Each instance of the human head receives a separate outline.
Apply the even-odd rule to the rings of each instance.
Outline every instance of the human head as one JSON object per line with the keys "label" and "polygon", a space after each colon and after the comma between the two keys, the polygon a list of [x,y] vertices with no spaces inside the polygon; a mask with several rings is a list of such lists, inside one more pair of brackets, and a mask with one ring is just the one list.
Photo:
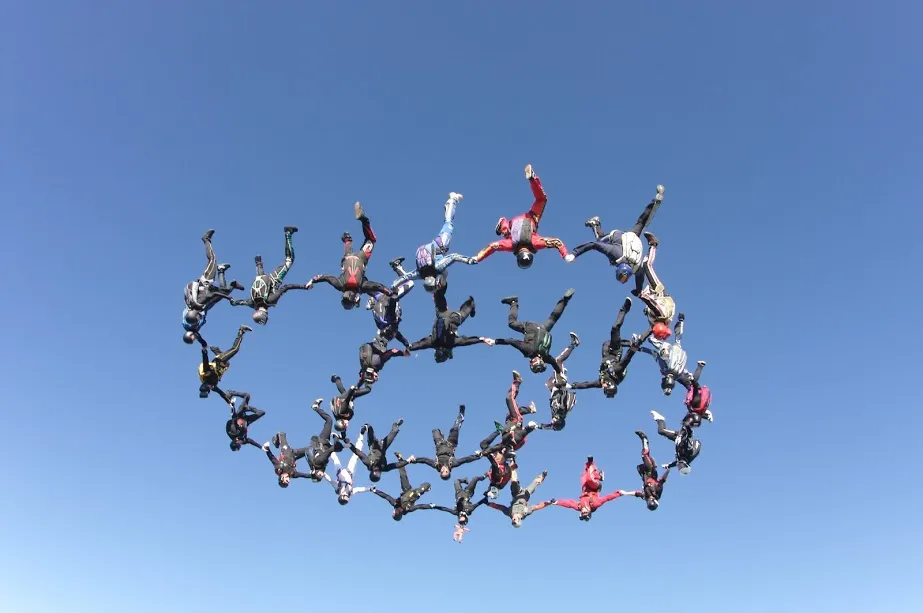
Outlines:
{"label": "human head", "polygon": [[617,395],[618,389],[617,385],[610,381],[604,380],[602,384],[602,389],[606,398],[613,398]]}
{"label": "human head", "polygon": [[651,511],[655,511],[659,506],[659,500],[653,497],[647,497],[646,502],[647,508]]}
{"label": "human head", "polygon": [[268,310],[264,307],[260,307],[254,312],[252,317],[255,323],[259,325],[265,325],[268,321]]}
{"label": "human head", "polygon": [[616,276],[617,280],[621,283],[627,283],[631,276],[633,272],[631,266],[623,262],[616,267]]}
{"label": "human head", "polygon": [[440,477],[444,480],[449,480],[451,475],[450,467],[444,465],[439,468]]}
{"label": "human head", "polygon": [[278,482],[279,486],[283,488],[287,488],[290,483],[290,477],[288,473],[283,473],[279,475]]}
{"label": "human head", "polygon": [[358,293],[351,290],[349,290],[342,293],[341,299],[341,303],[344,309],[350,310],[358,306],[360,301],[360,297]]}
{"label": "human head", "polygon": [[311,472],[311,480],[315,482],[319,482],[323,480],[324,474],[324,470],[316,469]]}
{"label": "human head", "polygon": [[350,497],[349,493],[347,492],[345,487],[341,489],[338,495],[338,501],[340,505],[345,505],[349,503]]}
{"label": "human head", "polygon": [[394,507],[392,513],[392,518],[396,521],[400,521],[404,517],[404,512],[402,507]]}
{"label": "human head", "polygon": [[505,236],[505,237],[510,235],[510,230],[509,221],[505,217],[501,217],[498,221],[496,226],[495,231],[498,236]]}
{"label": "human head", "polygon": [[195,340],[195,335],[192,331],[188,331],[184,333],[183,337],[183,341],[187,344],[193,344]]}
{"label": "human head", "polygon": [[517,263],[520,269],[526,269],[530,268],[533,262],[533,254],[527,249],[523,248],[518,251],[516,255]]}
{"label": "human head", "polygon": [[443,347],[436,347],[434,353],[434,360],[438,363],[443,363],[451,359],[452,355],[451,350],[447,348]]}
{"label": "human head", "polygon": [[580,508],[580,519],[584,521],[589,521],[591,514],[591,510],[589,505],[585,505]]}
{"label": "human head", "polygon": [[513,514],[511,520],[513,527],[518,528],[520,528],[522,524],[522,516],[519,514]]}
{"label": "human head", "polygon": [[678,461],[677,466],[679,473],[683,475],[688,475],[691,471],[691,466],[687,463],[683,461]]}
{"label": "human head", "polygon": [[542,357],[540,356],[534,356],[530,361],[530,368],[533,373],[540,373],[545,371],[547,367]]}
{"label": "human head", "polygon": [[675,385],[675,378],[673,374],[666,374],[662,379],[661,385],[663,393],[668,396],[671,394]]}
{"label": "human head", "polygon": [[373,482],[379,482],[382,476],[381,469],[376,466],[371,469],[370,474],[370,480]]}
{"label": "human head", "polygon": [[235,440],[230,443],[230,449],[235,452],[240,450],[241,448],[241,443]]}
{"label": "human head", "polygon": [[660,321],[653,325],[652,329],[652,333],[654,337],[661,341],[665,340],[670,337],[672,333],[667,325],[664,322]]}
{"label": "human head", "polygon": [[461,526],[465,526],[468,522],[468,517],[467,513],[463,511],[459,511],[458,516],[458,521]]}
{"label": "human head", "polygon": [[335,429],[339,432],[344,432],[348,429],[349,421],[343,418],[335,420]]}
{"label": "human head", "polygon": [[552,417],[552,431],[559,431],[563,430],[566,424],[565,418],[561,417]]}

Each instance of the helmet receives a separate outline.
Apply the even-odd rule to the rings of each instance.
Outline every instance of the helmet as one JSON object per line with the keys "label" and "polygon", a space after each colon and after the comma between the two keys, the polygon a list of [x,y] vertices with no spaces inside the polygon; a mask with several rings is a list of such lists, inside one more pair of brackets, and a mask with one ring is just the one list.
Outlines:
{"label": "helmet", "polygon": [[698,394],[695,393],[695,387],[690,387],[686,395],[685,403],[689,411],[690,410],[699,413],[704,413],[709,409],[711,400],[711,394],[709,388],[706,386],[702,386],[698,388]]}
{"label": "helmet", "polygon": [[358,306],[360,299],[359,294],[355,292],[350,290],[350,291],[343,292],[341,299],[341,303],[344,309],[350,310]]}
{"label": "helmet", "polygon": [[188,331],[184,333],[183,337],[183,341],[187,344],[192,344],[195,340],[195,335],[192,331]]}
{"label": "helmet", "polygon": [[259,325],[265,325],[268,321],[268,311],[262,308],[255,311],[252,317],[255,322]]}
{"label": "helmet", "polygon": [[658,322],[653,325],[652,331],[653,335],[659,340],[665,340],[671,336],[671,332],[666,324],[662,322]]}
{"label": "helmet", "polygon": [[198,311],[187,309],[185,309],[183,317],[186,323],[193,326],[199,323],[201,315]]}
{"label": "helmet", "polygon": [[433,276],[428,276],[424,278],[424,290],[431,293],[436,291],[438,283],[437,282],[437,278]]}
{"label": "helmet", "polygon": [[691,466],[684,462],[677,462],[678,469],[680,474],[685,475],[690,474],[691,470]]}
{"label": "helmet", "polygon": [[518,251],[516,256],[517,260],[517,265],[522,269],[526,269],[530,268],[533,262],[533,254],[525,249]]}
{"label": "helmet", "polygon": [[434,358],[437,363],[441,363],[446,361],[451,358],[451,353],[450,349],[443,347],[436,347],[434,354]]}
{"label": "helmet", "polygon": [[240,443],[236,441],[232,441],[230,444],[230,449],[235,452],[240,450],[241,449],[241,445]]}
{"label": "helmet", "polygon": [[660,501],[655,498],[649,498],[646,500],[647,506],[647,508],[652,511],[656,510],[659,506],[659,502]]}
{"label": "helmet", "polygon": [[616,268],[616,276],[619,282],[626,283],[630,278],[633,273],[632,267],[625,263],[620,263]]}
{"label": "helmet", "polygon": [[547,366],[541,357],[535,357],[530,360],[530,369],[535,373],[540,373],[546,370]]}
{"label": "helmet", "polygon": [[345,432],[348,427],[348,420],[342,419],[337,419],[335,423],[335,429],[339,432]]}

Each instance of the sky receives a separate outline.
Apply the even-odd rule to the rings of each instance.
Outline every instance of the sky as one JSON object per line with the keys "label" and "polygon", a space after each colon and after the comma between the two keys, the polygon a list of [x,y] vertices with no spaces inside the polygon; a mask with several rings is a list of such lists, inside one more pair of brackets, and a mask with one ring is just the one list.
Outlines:
{"label": "sky", "polygon": [[[908,2],[798,2],[494,3],[111,0],[78,3],[10,0],[0,5],[0,247],[18,295],[4,301],[5,445],[0,446],[0,610],[22,613],[136,613],[375,606],[384,612],[437,607],[448,613],[487,606],[542,611],[573,607],[721,613],[915,611],[923,595],[920,514],[917,359],[922,217],[914,188],[922,169],[920,5]],[[651,228],[661,241],[657,270],[687,318],[684,342],[692,360],[705,359],[715,421],[697,430],[703,450],[689,476],[672,475],[655,514],[632,497],[613,501],[586,523],[565,508],[544,509],[515,531],[497,511],[479,509],[462,544],[452,542],[453,516],[421,511],[394,523],[385,502],[365,493],[341,508],[329,486],[300,480],[281,490],[264,455],[253,448],[229,452],[221,400],[197,398],[199,350],[181,342],[182,288],[205,267],[201,235],[212,227],[218,259],[233,264],[228,276],[249,286],[257,253],[272,267],[283,259],[283,226],[297,225],[292,283],[338,271],[341,232],[360,233],[351,204],[362,201],[378,235],[369,276],[389,283],[389,259],[407,257],[437,233],[447,193],[461,192],[453,249],[470,256],[493,239],[496,218],[525,212],[532,200],[522,167],[533,163],[550,196],[540,231],[574,246],[590,237],[582,221],[597,214],[607,229],[630,227],[660,182],[667,194]],[[331,399],[330,375],[355,376],[358,346],[375,333],[368,311],[343,311],[333,289],[286,294],[267,326],[248,334],[224,381],[268,413],[250,431],[261,442],[283,429],[294,445],[304,445],[322,424],[309,408],[315,398]],[[373,393],[357,403],[357,420],[384,430],[398,417],[407,420],[393,449],[418,456],[432,453],[431,428],[449,429],[460,403],[469,407],[458,452],[469,454],[502,416],[512,369],[524,372],[521,402],[534,401],[547,418],[547,390],[515,349],[475,346],[438,365],[429,351],[389,363]],[[507,253],[451,270],[450,305],[474,295],[478,314],[461,329],[468,334],[509,337],[502,296],[518,294],[523,319],[543,319],[568,287],[577,291],[554,334],[556,352],[573,329],[583,341],[568,364],[572,381],[594,377],[600,347],[627,292],[601,255],[589,254],[568,265],[550,251],[524,272]],[[585,390],[563,432],[536,432],[518,456],[523,480],[549,471],[535,498],[574,498],[587,454],[606,472],[606,490],[638,487],[639,427],[651,433],[654,458],[669,462],[670,442],[656,436],[650,409],[677,423],[685,411],[679,394],[663,397],[654,361],[638,356],[615,401]],[[419,288],[404,300],[403,331],[412,341],[428,335],[434,313],[430,297]],[[223,305],[211,312],[204,334],[209,343],[226,348],[250,311]],[[419,465],[410,479],[434,483],[424,501],[451,504],[451,484]],[[646,323],[637,304],[623,331],[642,332]],[[399,489],[394,472],[379,484],[393,494]]]}

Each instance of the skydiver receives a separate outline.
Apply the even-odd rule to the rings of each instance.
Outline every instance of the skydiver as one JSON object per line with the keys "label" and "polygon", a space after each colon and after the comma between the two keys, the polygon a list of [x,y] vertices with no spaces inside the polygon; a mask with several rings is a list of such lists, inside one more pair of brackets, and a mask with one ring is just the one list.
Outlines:
{"label": "skydiver", "polygon": [[466,478],[460,478],[455,480],[455,508],[448,511],[455,514],[461,527],[467,525],[470,517],[478,507],[487,502],[488,498],[485,495],[475,503],[470,502],[475,495],[475,490],[478,483],[487,477],[483,475],[479,475],[470,479]]}
{"label": "skydiver", "polygon": [[595,237],[594,241],[577,246],[566,259],[569,263],[591,250],[599,252],[607,257],[611,266],[616,267],[616,278],[621,283],[627,283],[630,278],[639,272],[642,262],[643,248],[639,236],[650,223],[662,200],[664,189],[663,185],[658,185],[656,195],[646,207],[631,230],[626,231],[615,229],[603,236],[599,217],[594,217],[586,221],[585,225],[593,230]]}
{"label": "skydiver", "polygon": [[510,481],[512,470],[516,469],[515,453],[508,450],[502,449],[491,453],[484,453],[490,464],[490,469],[485,475],[489,481],[486,496],[491,499],[495,499],[499,495],[499,491],[503,490]]}
{"label": "skydiver", "polygon": [[547,201],[547,196],[539,178],[530,164],[525,167],[525,174],[530,184],[535,200],[529,211],[510,220],[500,217],[494,232],[503,239],[491,243],[479,252],[476,259],[479,263],[496,251],[515,252],[518,267],[525,270],[532,265],[535,253],[546,248],[553,248],[558,250],[562,258],[567,258],[568,254],[566,246],[560,239],[545,237],[538,234],[538,229]]}
{"label": "skydiver", "polygon": [[632,492],[635,497],[644,499],[648,509],[654,512],[659,506],[659,501],[662,495],[664,484],[668,477],[670,470],[668,466],[662,477],[658,477],[658,472],[656,463],[650,455],[649,442],[647,435],[640,430],[635,432],[641,440],[642,446],[642,463],[637,466],[637,470],[642,480],[643,490]]}
{"label": "skydiver", "polygon": [[535,512],[543,509],[550,505],[550,501],[541,502],[537,505],[529,505],[531,497],[537,487],[544,481],[548,474],[545,470],[526,488],[521,487],[518,476],[518,471],[514,469],[511,474],[511,487],[512,501],[510,506],[503,505],[492,502],[487,502],[488,506],[500,511],[510,519],[513,527],[519,528],[525,518]]}
{"label": "skydiver", "polygon": [[[225,271],[230,268],[230,264],[218,264],[211,241],[216,230],[209,230],[201,237],[206,249],[207,264],[203,274],[197,279],[187,284],[184,289],[185,307],[183,313],[184,343],[191,344],[195,341],[195,334],[205,325],[207,313],[211,308],[223,299],[229,299],[234,289],[246,289],[234,279],[228,287],[225,278]],[[214,284],[217,272],[218,285]]]}
{"label": "skydiver", "polygon": [[690,378],[684,403],[687,409],[687,415],[684,419],[684,424],[688,422],[693,427],[698,427],[703,419],[713,422],[713,418],[710,408],[712,398],[712,394],[707,385],[700,385],[698,380],[705,365],[705,361],[699,361],[697,368]]}
{"label": "skydiver", "polygon": [[349,422],[354,416],[354,400],[371,392],[371,388],[367,385],[362,385],[360,388],[354,385],[346,389],[338,375],[335,374],[331,376],[331,382],[335,384],[338,390],[340,395],[333,398],[330,402],[330,406],[331,412],[335,420],[335,429],[340,432],[345,432],[348,428]]}
{"label": "skydiver", "polygon": [[[568,390],[566,378],[553,373],[551,377],[545,382],[550,393],[549,404],[551,411],[551,423],[540,425],[541,429],[560,431],[566,426],[566,417],[576,404],[576,394]],[[575,348],[579,346],[580,340],[576,333],[570,331],[571,344],[563,350],[556,359],[561,368],[563,374],[566,375],[567,370],[564,364]]]}
{"label": "skydiver", "polygon": [[[333,461],[336,468],[336,482],[325,472],[324,477],[332,486],[337,495],[339,504],[344,505],[348,504],[352,495],[369,491],[370,487],[354,487],[354,481],[355,469],[360,459],[358,453],[354,453],[345,468],[342,466],[336,451],[329,456]],[[358,440],[355,446],[350,445],[350,447],[361,453],[364,443],[364,430],[360,435]]]}
{"label": "skydiver", "polygon": [[691,462],[699,455],[701,448],[701,442],[694,438],[692,426],[684,422],[679,431],[668,430],[665,426],[665,417],[656,411],[651,411],[651,414],[658,426],[658,434],[675,442],[675,460],[668,464],[663,464],[662,467],[666,469],[677,466],[681,475],[688,475],[691,471]]}
{"label": "skydiver", "polygon": [[[631,293],[638,297],[646,306],[644,313],[647,317],[652,327],[656,327],[658,323],[666,327],[673,319],[675,312],[675,301],[666,290],[664,285],[660,280],[654,269],[654,264],[659,243],[655,235],[650,232],[644,232],[644,236],[649,245],[648,254],[642,262],[643,275],[636,275],[636,288]],[[642,288],[645,277],[650,284]]]}
{"label": "skydiver", "polygon": [[[265,415],[265,411],[250,406],[250,397],[248,393],[228,390],[226,394],[230,400],[231,416],[226,423],[226,433],[231,440],[230,447],[232,451],[239,451],[245,443],[259,448],[263,446],[248,436],[248,429],[251,424]],[[234,398],[242,398],[242,403],[239,407],[235,406]]]}
{"label": "skydiver", "polygon": [[602,489],[605,476],[604,472],[599,470],[595,463],[593,456],[588,456],[581,478],[581,491],[583,494],[600,493]]}
{"label": "skydiver", "polygon": [[495,344],[493,340],[485,337],[463,336],[458,336],[458,330],[468,317],[475,317],[475,302],[473,297],[469,296],[457,311],[449,309],[445,295],[444,287],[435,293],[434,300],[436,315],[431,334],[410,345],[409,350],[416,351],[427,349],[434,349],[434,359],[438,364],[453,358],[453,348],[467,346],[484,343],[491,347]]}
{"label": "skydiver", "polygon": [[396,463],[387,463],[387,453],[399,432],[399,428],[404,423],[402,418],[393,424],[390,433],[383,439],[377,439],[375,435],[374,430],[370,424],[364,424],[360,432],[368,435],[368,449],[365,453],[361,450],[356,448],[348,439],[343,441],[370,471],[370,481],[379,482],[383,473],[406,466],[409,462],[401,460]]}
{"label": "skydiver", "polygon": [[378,381],[380,372],[391,358],[399,356],[410,357],[410,349],[399,350],[395,348],[387,349],[385,344],[381,338],[377,337],[370,342],[361,345],[359,350],[360,372],[359,371],[360,382],[368,386],[373,384]]}
{"label": "skydiver", "polygon": [[[317,483],[323,479],[332,453],[342,451],[343,443],[333,432],[333,418],[320,407],[324,399],[319,398],[314,401],[311,409],[323,419],[324,424],[319,434],[311,437],[306,458],[309,463],[312,473],[308,476]],[[333,437],[334,442],[330,443]]]}
{"label": "skydiver", "polygon": [[[231,348],[227,351],[223,352],[216,346],[209,347],[206,342],[197,331],[193,336],[201,345],[202,361],[199,365],[198,372],[201,384],[199,390],[199,398],[208,398],[210,391],[215,391],[226,402],[230,404],[230,399],[218,386],[224,374],[230,367],[230,360],[238,353],[243,336],[247,332],[253,331],[250,327],[241,325]],[[214,359],[209,362],[209,349],[214,353]]]}
{"label": "skydiver", "polygon": [[453,533],[453,540],[458,543],[462,543],[463,539],[465,533],[470,531],[470,529],[457,524]]}
{"label": "skydiver", "polygon": [[[630,342],[621,339],[620,331],[626,315],[630,310],[632,305],[631,298],[626,298],[610,331],[610,338],[603,342],[601,350],[601,360],[598,379],[593,381],[577,382],[570,384],[570,389],[580,389],[601,388],[607,398],[614,398],[618,391],[618,387],[627,375],[628,366],[636,352],[640,350],[641,344],[650,336],[650,330],[640,337],[635,338]],[[628,351],[624,352],[627,346]]]}
{"label": "skydiver", "polygon": [[560,364],[549,354],[552,342],[552,329],[561,316],[574,293],[575,289],[568,289],[563,296],[556,304],[548,319],[541,323],[518,321],[519,302],[518,297],[512,296],[502,299],[501,303],[509,305],[508,325],[510,329],[524,334],[523,340],[511,339],[496,339],[495,344],[513,346],[530,360],[530,369],[535,373],[545,372],[546,364],[550,364],[559,376],[563,376]]}
{"label": "skydiver", "polygon": [[476,453],[459,459],[455,456],[459,438],[459,433],[465,417],[465,405],[460,405],[459,412],[447,438],[440,429],[433,429],[432,433],[436,454],[434,459],[424,457],[408,459],[409,463],[418,463],[427,465],[438,471],[442,480],[449,480],[451,476],[451,471],[455,468],[480,459],[482,453]]}
{"label": "skydiver", "polygon": [[675,339],[672,344],[663,340],[670,335],[658,334],[656,329],[660,326],[667,328],[661,323],[654,325],[654,332],[648,340],[655,347],[656,351],[646,347],[639,347],[638,351],[653,356],[657,362],[662,376],[661,387],[664,395],[670,396],[677,381],[686,388],[690,387],[693,380],[697,381],[705,365],[705,361],[699,361],[696,373],[689,373],[686,368],[687,362],[687,354],[681,344],[683,333],[685,316],[682,312],[678,315],[674,330]]}
{"label": "skydiver", "polygon": [[593,489],[593,482],[598,482],[601,490],[602,473],[595,479],[588,475],[587,467],[593,465],[591,456],[581,476],[581,496],[577,499],[553,500],[549,501],[553,505],[578,511],[580,520],[588,521],[592,518],[592,514],[606,503],[622,496],[632,494],[621,489],[601,497],[599,490]]}
{"label": "skydiver", "polygon": [[411,344],[400,331],[399,327],[402,320],[402,310],[399,300],[408,294],[414,285],[413,281],[408,281],[397,286],[391,295],[379,292],[368,298],[366,309],[372,311],[374,321],[378,330],[377,335],[386,343],[396,339],[407,348]]}
{"label": "skydiver", "polygon": [[364,241],[358,253],[353,252],[353,239],[349,233],[344,233],[341,238],[344,245],[344,254],[341,260],[341,272],[338,277],[327,275],[317,275],[312,278],[311,285],[318,283],[327,283],[342,294],[341,301],[343,308],[349,310],[358,306],[360,302],[360,294],[367,294],[372,295],[379,293],[390,295],[392,291],[380,283],[366,279],[366,269],[377,239],[361,204],[357,201],[354,205],[356,219],[361,222],[364,237]]}
{"label": "skydiver", "polygon": [[[524,446],[528,435],[540,426],[536,422],[530,421],[527,425],[523,426],[523,413],[529,414],[537,412],[533,402],[524,411],[518,404],[517,399],[522,379],[520,374],[516,371],[512,371],[513,379],[506,398],[507,414],[505,423],[494,422],[495,430],[480,442],[481,455],[489,455],[504,449],[515,452]],[[490,446],[498,436],[502,438],[499,444]]]}
{"label": "skydiver", "polygon": [[416,279],[423,278],[424,289],[431,293],[444,286],[449,266],[456,262],[460,262],[470,265],[478,264],[478,260],[473,257],[467,257],[457,253],[449,253],[450,245],[454,229],[454,219],[457,205],[463,200],[462,194],[451,192],[444,206],[444,224],[439,234],[433,241],[418,248],[415,255],[416,270],[408,272],[400,272],[402,258],[392,261],[392,266],[401,276],[392,283],[391,288],[394,289],[403,283]]}
{"label": "skydiver", "polygon": [[268,309],[277,305],[282,295],[291,290],[309,290],[312,284],[281,284],[294,262],[295,256],[292,239],[292,235],[299,230],[295,227],[288,226],[284,228],[285,238],[285,261],[269,274],[265,274],[262,259],[260,255],[255,256],[256,276],[251,286],[249,300],[231,300],[232,306],[247,306],[254,309],[253,320],[260,325],[264,325],[269,321]]}
{"label": "skydiver", "polygon": [[431,489],[431,485],[427,481],[415,489],[411,486],[405,467],[399,467],[401,486],[401,493],[397,499],[379,490],[374,486],[370,488],[371,491],[386,501],[393,507],[392,514],[392,518],[396,521],[400,521],[407,514],[422,509],[431,510],[435,508],[436,504],[416,504],[417,501],[427,492]]}
{"label": "skydiver", "polygon": [[296,470],[296,466],[297,460],[304,458],[309,448],[304,448],[294,449],[289,446],[285,432],[279,432],[273,438],[272,442],[275,447],[280,450],[280,454],[277,458],[270,449],[270,442],[266,442],[262,447],[267,456],[274,466],[275,472],[278,476],[278,485],[283,488],[287,488],[292,478],[313,478],[311,474],[302,473]]}

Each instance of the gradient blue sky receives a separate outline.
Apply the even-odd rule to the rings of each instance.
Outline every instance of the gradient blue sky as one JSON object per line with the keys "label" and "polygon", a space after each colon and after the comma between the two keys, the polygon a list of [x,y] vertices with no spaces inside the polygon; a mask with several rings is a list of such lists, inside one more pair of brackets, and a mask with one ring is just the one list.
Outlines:
{"label": "gradient blue sky", "polygon": [[[437,607],[448,613],[487,606],[542,611],[565,607],[721,613],[916,611],[921,597],[920,517],[917,352],[921,213],[915,189],[921,168],[919,4],[889,1],[532,3],[144,1],[13,1],[0,5],[0,200],[4,213],[2,251],[15,297],[3,301],[6,420],[0,523],[0,610],[19,613],[170,613],[373,606],[384,612]],[[197,398],[197,350],[180,342],[181,287],[203,270],[202,231],[215,227],[218,258],[233,264],[230,276],[250,284],[255,253],[272,266],[282,258],[282,226],[298,224],[293,282],[337,270],[342,231],[359,232],[350,205],[361,199],[380,237],[370,276],[390,281],[388,261],[434,236],[447,192],[463,192],[454,247],[470,255],[491,240],[497,216],[520,214],[532,201],[521,168],[531,161],[551,195],[542,231],[576,245],[588,236],[582,220],[600,214],[606,227],[631,225],[659,182],[668,192],[653,227],[663,243],[658,268],[687,318],[686,343],[691,359],[706,358],[717,420],[698,431],[704,446],[692,476],[672,478],[656,514],[634,499],[617,500],[585,525],[566,509],[546,509],[515,532],[498,512],[479,510],[463,546],[451,542],[452,516],[422,512],[395,524],[385,502],[364,494],[342,509],[328,486],[301,482],[281,491],[262,453],[228,451],[223,404]],[[253,430],[262,441],[281,428],[299,445],[319,428],[310,401],[331,395],[330,373],[354,376],[358,346],[375,330],[368,312],[343,312],[332,289],[287,296],[267,327],[248,336],[225,381],[269,413]],[[473,347],[441,366],[427,353],[391,364],[358,413],[382,430],[400,415],[408,420],[394,448],[405,453],[431,453],[430,428],[449,428],[460,402],[470,407],[459,451],[470,451],[503,413],[510,369],[527,367],[512,348]],[[592,377],[602,341],[628,288],[617,285],[602,256],[589,255],[570,266],[548,252],[527,272],[500,254],[477,267],[452,270],[451,304],[473,293],[479,309],[466,333],[506,336],[504,294],[519,293],[524,318],[543,318],[568,286],[577,294],[556,332],[556,350],[573,328],[585,341],[568,364],[573,379]],[[521,456],[523,478],[550,471],[538,497],[573,497],[585,455],[595,455],[611,489],[637,487],[638,427],[651,429],[650,408],[679,420],[682,400],[661,396],[656,367],[641,356],[615,402],[584,391],[565,432],[534,434]],[[427,335],[433,314],[429,297],[420,290],[406,300],[404,331],[412,340]],[[209,342],[227,347],[248,311],[220,307],[206,327]],[[528,376],[520,397],[548,410],[543,377]],[[419,466],[411,478],[435,482],[431,501],[451,502],[451,486]],[[671,447],[655,437],[654,456],[668,461]],[[637,308],[625,332],[644,328]]]}

